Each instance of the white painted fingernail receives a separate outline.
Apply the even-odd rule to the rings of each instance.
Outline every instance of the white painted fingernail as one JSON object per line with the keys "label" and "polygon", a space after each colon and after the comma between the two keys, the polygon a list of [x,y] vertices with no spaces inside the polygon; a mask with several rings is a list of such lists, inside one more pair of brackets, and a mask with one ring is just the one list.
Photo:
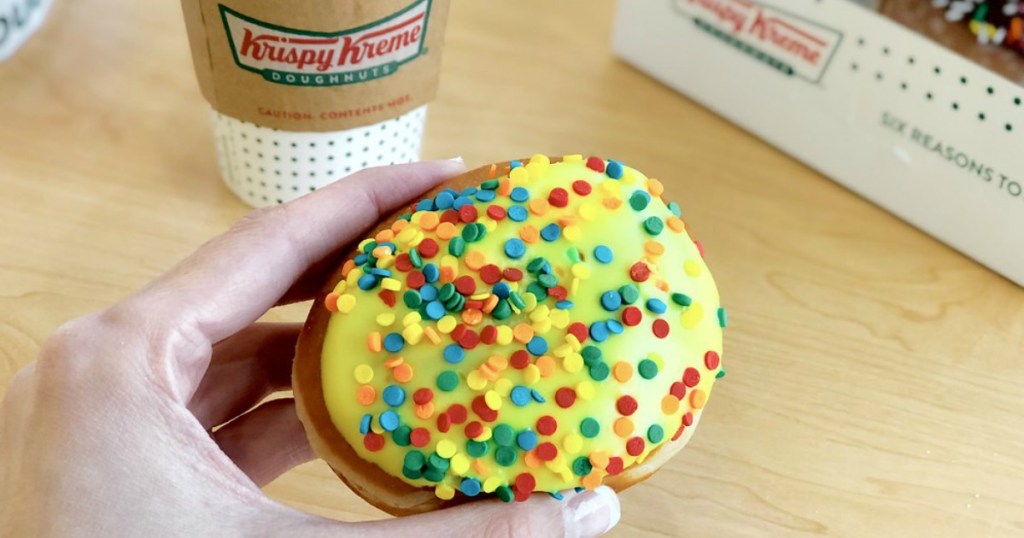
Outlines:
{"label": "white painted fingernail", "polygon": [[464,163],[464,160],[462,156],[458,156],[454,157],[447,160],[460,163]]}
{"label": "white painted fingernail", "polygon": [[569,534],[584,537],[597,537],[605,534],[617,524],[621,516],[619,501],[614,490],[606,486],[602,486],[594,490],[582,492],[569,500],[568,504],[573,516],[574,527]]}

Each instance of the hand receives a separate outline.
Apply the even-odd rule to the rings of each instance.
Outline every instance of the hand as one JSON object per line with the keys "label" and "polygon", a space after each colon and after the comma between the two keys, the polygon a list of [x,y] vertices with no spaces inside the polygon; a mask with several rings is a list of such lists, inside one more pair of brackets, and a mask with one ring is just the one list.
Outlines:
{"label": "hand", "polygon": [[314,458],[290,398],[278,399],[253,407],[272,392],[289,389],[291,361],[300,325],[255,323],[272,306],[312,298],[341,251],[377,220],[462,168],[457,162],[434,162],[366,170],[295,202],[254,212],[137,293],[104,311],[65,323],[45,344],[37,360],[15,376],[0,410],[0,533],[15,536],[396,536],[401,535],[600,536],[618,521],[618,499],[609,488],[569,496],[562,503],[543,495],[513,506],[487,500],[420,516],[363,523],[341,523],[292,510],[266,497],[259,488],[294,466]]}

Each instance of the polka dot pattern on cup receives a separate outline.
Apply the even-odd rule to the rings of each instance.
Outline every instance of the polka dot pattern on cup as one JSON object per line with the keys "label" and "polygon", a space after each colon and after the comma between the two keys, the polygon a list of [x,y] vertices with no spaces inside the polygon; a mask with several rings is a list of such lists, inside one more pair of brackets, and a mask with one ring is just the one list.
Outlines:
{"label": "polka dot pattern on cup", "polygon": [[332,132],[291,132],[260,126],[223,115],[215,111],[211,113],[219,167],[222,178],[231,191],[252,207],[263,207],[287,202],[367,167],[411,162],[419,159],[426,112],[425,105],[393,119],[354,129]]}

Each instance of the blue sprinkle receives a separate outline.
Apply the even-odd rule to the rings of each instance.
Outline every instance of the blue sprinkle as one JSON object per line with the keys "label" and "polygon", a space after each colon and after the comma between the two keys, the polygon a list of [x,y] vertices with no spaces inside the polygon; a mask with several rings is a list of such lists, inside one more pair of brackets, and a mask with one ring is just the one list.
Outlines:
{"label": "blue sprinkle", "polygon": [[437,265],[432,263],[428,263],[423,267],[422,271],[427,282],[432,283],[438,280],[440,275],[440,271]]}
{"label": "blue sprinkle", "polygon": [[463,361],[465,354],[463,349],[458,344],[449,344],[443,351],[443,356],[448,363],[457,364]]}
{"label": "blue sprinkle", "polygon": [[368,255],[364,253],[360,253],[362,254],[357,255],[353,260],[356,266],[360,266],[364,264],[365,264],[368,259]]}
{"label": "blue sprinkle", "polygon": [[430,211],[434,209],[434,205],[432,199],[424,199],[417,203],[415,209],[418,211]]}
{"label": "blue sprinkle", "polygon": [[548,344],[544,338],[540,336],[534,336],[527,344],[527,349],[532,355],[539,356],[547,352],[548,348]]}
{"label": "blue sprinkle", "polygon": [[523,207],[519,205],[511,205],[507,210],[507,215],[509,219],[516,222],[520,222],[525,221],[528,217],[528,211]]}
{"label": "blue sprinkle", "polygon": [[365,414],[361,419],[359,426],[359,432],[364,435],[369,432],[372,420],[372,416],[369,414]]}
{"label": "blue sprinkle", "polygon": [[389,270],[378,268],[373,268],[369,270],[369,274],[381,277],[388,277],[392,276],[392,272]]}
{"label": "blue sprinkle", "polygon": [[614,334],[622,334],[624,331],[624,327],[618,320],[610,319],[605,322],[609,331]]}
{"label": "blue sprinkle", "polygon": [[673,201],[669,203],[667,207],[672,214],[677,217],[681,217],[681,209],[678,203]]}
{"label": "blue sprinkle", "polygon": [[453,205],[453,209],[457,210],[466,205],[472,205],[473,201],[469,196],[460,196],[454,200]]}
{"label": "blue sprinkle", "polygon": [[517,443],[520,448],[527,451],[533,449],[538,443],[538,439],[537,434],[529,430],[525,430],[517,435]]}
{"label": "blue sprinkle", "polygon": [[602,294],[600,300],[602,307],[608,311],[616,311],[621,305],[622,301],[621,296],[618,291],[610,290]]}
{"label": "blue sprinkle", "polygon": [[622,164],[618,162],[613,160],[609,160],[606,166],[605,173],[610,177],[614,179],[619,179],[623,176],[624,169]]}
{"label": "blue sprinkle", "polygon": [[382,392],[382,398],[389,406],[396,407],[402,405],[405,400],[405,391],[396,385],[387,385]]}
{"label": "blue sprinkle", "polygon": [[516,238],[508,239],[504,246],[504,251],[507,256],[514,259],[518,259],[524,255],[526,250],[525,245],[520,239]]}
{"label": "blue sprinkle", "polygon": [[502,299],[507,299],[510,294],[510,286],[505,282],[499,282],[493,286],[492,291],[495,295]]}
{"label": "blue sprinkle", "polygon": [[378,246],[382,246],[388,248],[393,255],[396,252],[397,248],[395,244],[391,242],[382,242],[378,244]]}
{"label": "blue sprinkle", "polygon": [[531,401],[530,390],[526,387],[520,385],[512,388],[510,395],[511,402],[520,407],[527,405]]}
{"label": "blue sprinkle", "polygon": [[462,196],[472,196],[478,192],[478,189],[475,187],[467,187],[467,188],[463,190],[460,194]]}
{"label": "blue sprinkle", "polygon": [[400,424],[398,415],[393,410],[385,410],[379,417],[379,423],[384,430],[391,432],[397,429]]}
{"label": "blue sprinkle", "polygon": [[531,389],[531,393],[530,394],[532,399],[537,402],[540,403],[545,403],[546,399],[542,396],[540,392],[535,389]]}
{"label": "blue sprinkle", "polygon": [[529,193],[526,188],[520,187],[514,187],[509,196],[512,201],[521,203],[529,200]]}
{"label": "blue sprinkle", "polygon": [[556,223],[552,223],[541,229],[540,234],[541,238],[548,242],[552,242],[556,240],[560,237],[561,233],[561,229]]}
{"label": "blue sprinkle", "polygon": [[437,288],[429,284],[427,284],[418,289],[422,299],[426,302],[428,302],[436,300],[438,293]]}
{"label": "blue sprinkle", "polygon": [[575,306],[573,302],[568,300],[558,301],[555,305],[556,309],[566,310],[571,309]]}
{"label": "blue sprinkle", "polygon": [[523,164],[519,161],[510,161],[510,169],[514,169],[519,167]]}
{"label": "blue sprinkle", "polygon": [[383,347],[389,352],[396,353],[404,347],[405,341],[401,334],[397,333],[390,333],[383,338]]}
{"label": "blue sprinkle", "polygon": [[594,256],[597,261],[603,264],[610,264],[613,259],[613,254],[612,250],[608,247],[604,245],[598,245],[594,250]]}
{"label": "blue sprinkle", "polygon": [[481,491],[481,485],[478,480],[471,478],[463,478],[460,484],[460,491],[465,495],[469,497],[476,497]]}
{"label": "blue sprinkle", "polygon": [[[445,315],[446,311],[445,306],[439,301],[433,300],[428,302],[425,308],[425,312],[428,318],[436,321],[440,319]],[[436,296],[436,291],[434,295]]]}
{"label": "blue sprinkle", "polygon": [[477,192],[475,196],[478,202],[490,202],[494,200],[496,195],[495,191],[491,190],[482,190]]}
{"label": "blue sprinkle", "polygon": [[557,500],[562,501],[564,500],[564,496],[559,492],[548,492],[549,495],[553,498]]}
{"label": "blue sprinkle", "polygon": [[597,342],[603,342],[608,338],[609,332],[606,321],[599,321],[592,324],[589,329],[589,333],[592,339],[593,339]]}
{"label": "blue sprinkle", "polygon": [[367,291],[373,289],[377,284],[377,278],[370,274],[364,274],[359,278],[357,282],[358,286],[361,290]]}
{"label": "blue sprinkle", "polygon": [[667,306],[664,302],[659,299],[655,298],[651,298],[646,302],[646,306],[648,310],[657,314],[662,314],[666,312]]}
{"label": "blue sprinkle", "polygon": [[451,193],[446,190],[440,193],[436,196],[434,201],[438,209],[448,209],[452,208],[455,200],[455,198],[452,193]]}

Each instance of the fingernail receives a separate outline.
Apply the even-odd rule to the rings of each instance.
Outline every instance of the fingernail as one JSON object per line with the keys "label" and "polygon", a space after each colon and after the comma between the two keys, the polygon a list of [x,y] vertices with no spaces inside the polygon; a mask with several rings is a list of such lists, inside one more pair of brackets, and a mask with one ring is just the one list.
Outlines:
{"label": "fingernail", "polygon": [[568,505],[572,513],[576,535],[583,537],[597,537],[605,534],[617,524],[620,518],[620,505],[616,494],[610,487],[602,486],[594,490],[580,493],[568,501]]}
{"label": "fingernail", "polygon": [[447,160],[460,163],[464,163],[464,160],[462,156],[458,156],[454,157]]}

